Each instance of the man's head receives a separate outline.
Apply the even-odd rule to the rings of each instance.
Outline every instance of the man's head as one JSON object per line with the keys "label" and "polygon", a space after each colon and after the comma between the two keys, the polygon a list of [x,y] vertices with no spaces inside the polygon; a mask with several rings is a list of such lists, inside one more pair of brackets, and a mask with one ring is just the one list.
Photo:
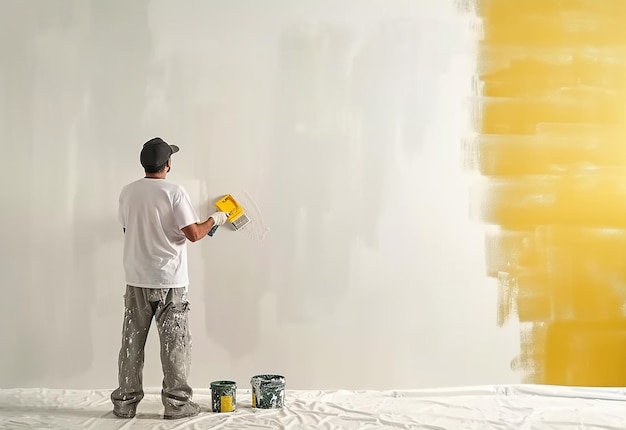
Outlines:
{"label": "man's head", "polygon": [[170,155],[179,151],[179,147],[175,145],[169,145],[162,139],[158,137],[155,137],[144,144],[140,156],[140,161],[145,170],[146,173],[158,173],[169,167]]}

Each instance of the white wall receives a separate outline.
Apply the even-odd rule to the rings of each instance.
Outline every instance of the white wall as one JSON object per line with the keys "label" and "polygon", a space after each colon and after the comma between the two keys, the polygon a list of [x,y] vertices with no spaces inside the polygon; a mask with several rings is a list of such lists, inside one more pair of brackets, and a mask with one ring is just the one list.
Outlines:
{"label": "white wall", "polygon": [[[1,237],[0,387],[114,388],[123,309],[122,232],[116,221],[117,196],[123,185],[143,175],[138,159],[142,142],[156,135],[180,146],[169,179],[188,188],[202,217],[208,216],[210,202],[228,192],[240,197],[256,224],[246,233],[220,229],[215,237],[190,245],[193,358],[191,383],[200,389],[216,379],[233,378],[246,387],[251,375],[267,371],[285,374],[290,388],[396,388],[516,382],[519,377],[508,368],[518,346],[516,327],[496,328],[496,284],[484,275],[483,227],[469,217],[469,193],[472,177],[463,171],[461,143],[472,69],[465,22],[455,12],[451,0],[184,0],[0,0],[0,129],[2,189]],[[155,329],[149,337],[144,385],[159,386],[161,377]]]}

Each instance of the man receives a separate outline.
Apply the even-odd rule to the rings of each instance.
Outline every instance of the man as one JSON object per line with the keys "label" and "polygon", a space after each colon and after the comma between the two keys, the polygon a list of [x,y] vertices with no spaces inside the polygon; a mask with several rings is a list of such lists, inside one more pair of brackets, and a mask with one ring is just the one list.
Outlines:
{"label": "man", "polygon": [[186,240],[195,242],[206,236],[214,225],[223,225],[227,219],[226,212],[215,212],[204,222],[200,223],[186,189],[165,180],[171,169],[171,155],[179,151],[177,146],[168,144],[157,136],[144,144],[140,156],[140,161],[145,170],[145,177],[126,185],[121,192],[119,200],[119,218],[125,234],[123,260],[126,280],[125,309],[118,373],[119,386],[111,395],[114,415],[123,418],[134,418],[138,404],[144,396],[142,378],[144,359],[144,347],[153,316],[160,336],[160,356],[164,375],[161,396],[164,407],[164,418],[173,419],[194,416],[199,413],[199,406],[192,401],[192,390],[187,381],[190,363],[191,338],[188,327],[188,316],[189,304],[186,297],[189,281],[188,276]]}

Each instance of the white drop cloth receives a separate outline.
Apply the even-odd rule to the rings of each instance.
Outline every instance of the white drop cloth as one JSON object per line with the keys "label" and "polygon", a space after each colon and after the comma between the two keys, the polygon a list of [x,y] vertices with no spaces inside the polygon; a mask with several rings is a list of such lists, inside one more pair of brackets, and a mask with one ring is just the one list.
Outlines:
{"label": "white drop cloth", "polygon": [[0,389],[0,429],[95,429],[99,430],[126,429],[345,429],[359,430],[380,429],[423,429],[431,430],[448,429],[589,430],[626,430],[626,390],[614,389],[556,387],[525,385],[515,385],[419,390],[376,391],[286,391],[286,407],[279,410],[266,410],[252,409],[250,390],[239,390],[237,394],[237,412],[219,414],[210,412],[210,389],[195,389],[194,399],[204,408],[199,416],[175,421],[163,420],[159,389],[146,390],[146,396],[139,406],[137,416],[131,420],[118,419],[111,414],[110,390]]}

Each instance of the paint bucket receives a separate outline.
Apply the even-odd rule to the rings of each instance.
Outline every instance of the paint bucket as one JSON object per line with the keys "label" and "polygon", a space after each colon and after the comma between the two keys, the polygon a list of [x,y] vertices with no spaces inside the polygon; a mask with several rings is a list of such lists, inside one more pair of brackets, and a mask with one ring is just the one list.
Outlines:
{"label": "paint bucket", "polygon": [[210,384],[212,395],[212,408],[213,412],[231,412],[235,411],[236,399],[236,391],[237,387],[235,382],[231,381],[215,381]]}
{"label": "paint bucket", "polygon": [[268,409],[281,408],[284,406],[285,384],[285,377],[278,375],[269,375],[257,375],[251,378],[252,394],[252,407],[255,408]]}

